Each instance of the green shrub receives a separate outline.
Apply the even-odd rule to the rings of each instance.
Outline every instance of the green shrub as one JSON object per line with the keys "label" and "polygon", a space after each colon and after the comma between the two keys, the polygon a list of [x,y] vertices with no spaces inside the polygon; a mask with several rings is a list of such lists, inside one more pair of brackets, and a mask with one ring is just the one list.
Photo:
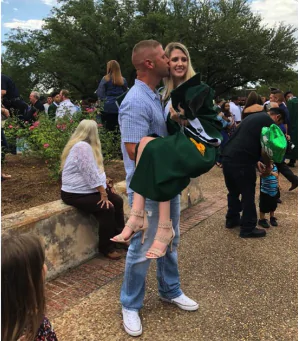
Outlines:
{"label": "green shrub", "polygon": [[[51,178],[58,180],[60,176],[59,168],[60,166],[60,157],[64,147],[72,134],[82,119],[91,119],[96,120],[97,111],[89,111],[81,113],[80,112],[72,117],[67,115],[55,121],[48,118],[46,114],[42,113],[38,115],[37,120],[31,124],[27,122],[20,121],[15,117],[7,119],[5,125],[5,134],[8,142],[11,146],[17,144],[17,147],[21,149],[24,155],[31,155],[44,160],[48,167]],[[120,149],[120,133],[107,131],[102,124],[98,124],[98,129],[102,147],[102,151],[105,165],[112,160],[119,159],[121,154]]]}

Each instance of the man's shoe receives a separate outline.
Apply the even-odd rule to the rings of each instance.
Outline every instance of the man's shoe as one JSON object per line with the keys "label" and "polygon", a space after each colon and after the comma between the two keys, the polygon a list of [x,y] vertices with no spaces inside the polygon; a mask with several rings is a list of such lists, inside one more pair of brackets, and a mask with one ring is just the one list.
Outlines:
{"label": "man's shoe", "polygon": [[268,228],[270,227],[269,223],[267,219],[259,219],[258,221],[258,225],[264,228]]}
{"label": "man's shoe", "polygon": [[297,188],[298,186],[298,182],[294,182],[296,183],[292,183],[292,185],[289,189],[289,191],[291,191]]}
{"label": "man's shoe", "polygon": [[228,221],[230,220],[226,221],[226,223],[225,227],[229,229],[230,229],[240,226],[240,221]]}
{"label": "man's shoe", "polygon": [[282,201],[279,197],[277,200],[277,203],[282,204]]}
{"label": "man's shoe", "polygon": [[274,217],[270,217],[270,224],[273,226],[278,226],[277,220],[278,219]]}
{"label": "man's shoe", "polygon": [[138,336],[142,334],[142,326],[138,311],[136,311],[128,310],[123,307],[122,309],[123,321],[123,325],[126,332],[131,336]]}
{"label": "man's shoe", "polygon": [[293,167],[291,168],[295,167],[295,163],[291,162],[290,161],[287,165],[290,167]]}
{"label": "man's shoe", "polygon": [[174,304],[176,305],[183,310],[190,311],[194,311],[198,309],[199,307],[198,303],[189,298],[184,294],[182,294],[178,297],[173,299],[168,299],[161,297],[160,298],[162,301]]}
{"label": "man's shoe", "polygon": [[241,231],[239,236],[242,238],[256,238],[265,237],[266,235],[266,231],[261,229],[254,228],[253,230],[249,231]]}

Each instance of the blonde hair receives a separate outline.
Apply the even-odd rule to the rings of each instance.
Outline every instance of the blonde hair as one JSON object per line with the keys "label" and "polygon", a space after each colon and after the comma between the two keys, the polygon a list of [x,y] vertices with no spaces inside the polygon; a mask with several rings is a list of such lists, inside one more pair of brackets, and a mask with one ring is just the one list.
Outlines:
{"label": "blonde hair", "polygon": [[[173,50],[178,49],[180,50],[186,55],[188,62],[187,72],[186,73],[183,81],[185,81],[191,78],[191,77],[195,75],[195,72],[192,66],[190,55],[187,48],[182,44],[178,42],[171,42],[166,46],[165,51],[166,56],[169,58]],[[162,96],[163,100],[169,99],[171,91],[174,89],[174,81],[171,74],[170,75],[170,76],[163,79],[163,80],[165,87]]]}
{"label": "blonde hair", "polygon": [[92,148],[95,159],[99,169],[104,172],[102,151],[101,150],[101,144],[98,133],[97,123],[93,120],[82,120],[70,138],[65,147],[62,153],[61,158],[61,163],[60,170],[62,171],[64,167],[66,159],[69,154],[72,147],[77,143],[81,141],[85,141],[85,142],[89,143]]}
{"label": "blonde hair", "polygon": [[111,78],[114,85],[122,86],[124,85],[124,81],[122,76],[120,67],[119,63],[115,60],[110,60],[107,64],[107,73],[104,77],[106,81],[109,81]]}

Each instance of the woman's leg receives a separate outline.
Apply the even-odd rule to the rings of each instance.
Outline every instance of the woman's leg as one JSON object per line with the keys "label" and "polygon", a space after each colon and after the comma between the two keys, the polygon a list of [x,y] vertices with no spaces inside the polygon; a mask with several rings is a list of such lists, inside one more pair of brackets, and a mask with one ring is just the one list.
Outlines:
{"label": "woman's leg", "polygon": [[[112,240],[116,242],[120,242],[120,238],[122,238],[129,241],[129,239],[134,232],[132,227],[137,231],[144,226],[144,220],[143,213],[145,205],[145,198],[141,195],[135,192],[134,194],[131,214],[127,223],[122,231],[121,236],[119,235],[115,236]],[[136,166],[138,166],[138,163],[143,151],[147,144],[155,138],[149,137],[145,137],[141,139],[139,144],[136,159]],[[132,213],[134,212],[137,213],[137,214]]]}
{"label": "woman's leg", "polygon": [[110,238],[115,235],[117,226],[115,219],[115,211],[114,207],[110,207],[107,209],[106,205],[102,206],[97,204],[101,198],[100,193],[81,194],[69,193],[61,191],[61,197],[63,201],[67,204],[75,207],[83,211],[94,215],[97,220],[99,224],[99,252],[100,252],[106,255],[114,251],[114,245],[111,241]]}

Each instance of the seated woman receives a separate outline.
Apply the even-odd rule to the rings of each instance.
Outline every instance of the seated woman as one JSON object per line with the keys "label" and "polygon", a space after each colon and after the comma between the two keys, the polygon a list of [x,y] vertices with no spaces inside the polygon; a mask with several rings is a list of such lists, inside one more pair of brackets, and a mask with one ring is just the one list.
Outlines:
{"label": "seated woman", "polygon": [[97,94],[100,100],[104,102],[104,111],[102,114],[102,120],[104,124],[105,128],[111,131],[115,130],[118,126],[118,108],[116,104],[116,98],[120,96],[127,91],[128,87],[126,79],[122,77],[121,71],[119,63],[115,60],[112,60],[107,63],[107,73],[101,80],[97,90]]}
{"label": "seated woman", "polygon": [[170,69],[170,78],[166,79],[162,97],[168,117],[167,124],[170,135],[164,138],[146,137],[142,138],[139,145],[136,160],[136,169],[129,187],[135,191],[131,214],[129,220],[121,234],[114,237],[113,241],[126,243],[130,241],[134,233],[141,231],[143,235],[142,243],[144,240],[144,236],[147,225],[146,213],[144,211],[145,197],[159,202],[159,220],[158,227],[154,242],[146,254],[146,258],[159,258],[164,256],[175,235],[170,218],[170,200],[183,190],[189,183],[191,177],[196,177],[210,170],[216,162],[216,147],[220,145],[221,139],[221,123],[216,119],[217,114],[213,109],[213,91],[200,81],[200,76],[195,74],[191,64],[189,53],[185,46],[179,43],[171,43],[166,47],[165,52],[169,59]]}
{"label": "seated woman", "polygon": [[111,259],[118,259],[122,256],[114,249],[114,245],[110,240],[111,237],[123,230],[124,222],[123,201],[121,197],[115,193],[114,189],[106,186],[106,177],[103,164],[103,157],[101,151],[101,145],[98,133],[97,123],[92,120],[82,120],[64,148],[61,158],[62,181],[61,198],[66,204],[71,205],[85,212],[93,214],[99,223],[99,251],[107,257]]}

